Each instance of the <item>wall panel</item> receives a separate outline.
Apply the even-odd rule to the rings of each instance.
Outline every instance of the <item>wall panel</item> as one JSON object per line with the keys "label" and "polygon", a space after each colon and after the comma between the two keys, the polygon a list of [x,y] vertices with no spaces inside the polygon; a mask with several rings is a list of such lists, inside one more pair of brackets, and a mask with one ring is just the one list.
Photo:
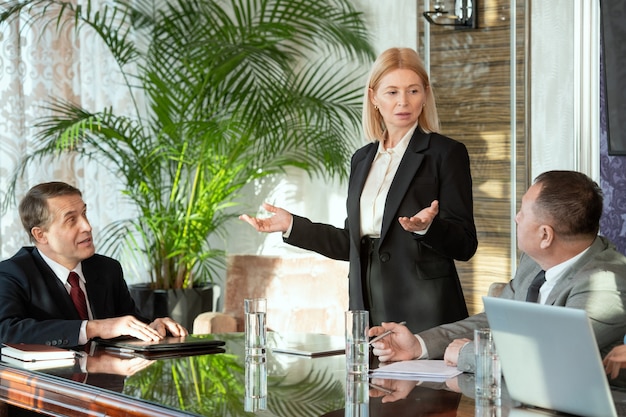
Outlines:
{"label": "wall panel", "polygon": [[[524,92],[525,74],[525,1],[517,1],[515,13],[511,13],[509,0],[482,0],[478,6],[478,29],[466,29],[423,24],[423,30],[431,30],[428,37],[422,30],[419,34],[421,54],[431,51],[427,59],[430,66],[431,81],[434,86],[443,133],[464,143],[470,154],[473,182],[475,217],[479,242],[477,253],[470,261],[457,263],[470,313],[482,311],[482,297],[492,282],[510,280],[514,269],[511,260],[516,258],[518,254],[511,254],[511,243],[514,238],[512,213],[516,208],[511,206],[528,187],[526,169],[516,169],[512,176],[512,166],[525,167],[527,163],[525,133],[525,96]],[[515,42],[515,78],[512,82],[511,57],[512,38]],[[515,18],[515,38],[511,36],[511,17]]]}

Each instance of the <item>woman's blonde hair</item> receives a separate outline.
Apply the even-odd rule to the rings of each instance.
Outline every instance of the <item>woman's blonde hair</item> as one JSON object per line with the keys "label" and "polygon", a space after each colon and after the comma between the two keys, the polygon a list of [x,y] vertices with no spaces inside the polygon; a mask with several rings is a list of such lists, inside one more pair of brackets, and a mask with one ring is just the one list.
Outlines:
{"label": "woman's blonde hair", "polygon": [[427,133],[439,131],[439,121],[433,89],[430,84],[428,75],[422,61],[416,51],[410,48],[390,48],[381,53],[375,62],[369,76],[364,93],[362,122],[365,138],[370,141],[383,140],[386,128],[382,117],[380,113],[371,102],[369,95],[369,89],[376,91],[382,78],[391,71],[398,69],[408,69],[413,71],[423,80],[426,96],[425,105],[418,119],[418,124],[421,130]]}

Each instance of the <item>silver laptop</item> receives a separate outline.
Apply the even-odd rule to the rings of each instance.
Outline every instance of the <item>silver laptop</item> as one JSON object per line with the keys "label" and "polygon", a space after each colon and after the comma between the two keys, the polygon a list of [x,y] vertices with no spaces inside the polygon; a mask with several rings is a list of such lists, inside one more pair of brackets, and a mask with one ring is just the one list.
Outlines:
{"label": "silver laptop", "polygon": [[594,334],[585,310],[489,297],[483,297],[485,310],[501,362],[503,376],[511,398],[525,405],[564,412],[586,417],[616,417],[617,413]]}

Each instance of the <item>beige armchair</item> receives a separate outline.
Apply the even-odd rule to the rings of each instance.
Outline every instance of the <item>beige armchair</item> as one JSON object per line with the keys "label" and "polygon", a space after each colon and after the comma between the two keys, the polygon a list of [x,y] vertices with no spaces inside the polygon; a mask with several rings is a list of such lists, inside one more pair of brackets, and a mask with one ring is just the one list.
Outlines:
{"label": "beige armchair", "polygon": [[488,296],[497,297],[499,297],[501,293],[508,283],[506,282],[494,282],[490,284],[488,291]]}
{"label": "beige armchair", "polygon": [[243,331],[243,299],[248,298],[267,297],[267,329],[283,332],[296,333],[320,333],[343,336],[344,328],[344,313],[348,308],[348,263],[315,256],[298,257],[288,258],[250,255],[230,255],[227,260],[227,275],[224,296],[223,312],[208,312],[200,314],[194,321],[192,332],[198,334]]}

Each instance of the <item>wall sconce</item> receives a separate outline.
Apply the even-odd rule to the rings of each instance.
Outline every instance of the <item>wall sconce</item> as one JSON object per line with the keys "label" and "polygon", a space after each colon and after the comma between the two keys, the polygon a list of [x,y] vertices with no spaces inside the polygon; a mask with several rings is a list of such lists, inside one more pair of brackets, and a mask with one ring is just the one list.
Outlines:
{"label": "wall sconce", "polygon": [[464,28],[468,29],[477,27],[477,20],[476,16],[477,6],[477,0],[454,0],[454,14],[447,10],[443,0],[435,0],[433,7],[434,10],[424,12],[423,15],[429,23],[440,26],[453,26],[461,29]]}

